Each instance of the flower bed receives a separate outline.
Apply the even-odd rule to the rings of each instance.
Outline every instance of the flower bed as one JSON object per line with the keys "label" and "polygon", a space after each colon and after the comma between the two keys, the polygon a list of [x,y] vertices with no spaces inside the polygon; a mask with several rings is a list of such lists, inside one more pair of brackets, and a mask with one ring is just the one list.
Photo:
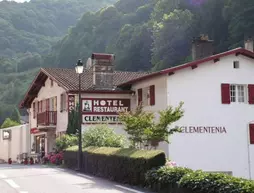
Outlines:
{"label": "flower bed", "polygon": [[43,164],[48,164],[61,165],[63,161],[63,152],[58,152],[60,153],[50,153],[46,156],[43,158]]}

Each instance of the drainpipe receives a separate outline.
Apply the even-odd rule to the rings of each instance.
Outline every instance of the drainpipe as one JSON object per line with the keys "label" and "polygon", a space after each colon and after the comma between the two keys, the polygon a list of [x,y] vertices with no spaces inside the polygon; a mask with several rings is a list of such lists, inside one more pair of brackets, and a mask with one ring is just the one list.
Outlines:
{"label": "drainpipe", "polygon": [[[250,180],[252,180],[251,168],[251,164],[250,151],[250,146],[249,142],[250,140],[249,135],[250,137],[249,132],[249,126],[248,124],[247,130],[246,134],[247,132],[247,147],[248,157],[248,161],[249,175]],[[249,124],[251,124],[250,122]]]}

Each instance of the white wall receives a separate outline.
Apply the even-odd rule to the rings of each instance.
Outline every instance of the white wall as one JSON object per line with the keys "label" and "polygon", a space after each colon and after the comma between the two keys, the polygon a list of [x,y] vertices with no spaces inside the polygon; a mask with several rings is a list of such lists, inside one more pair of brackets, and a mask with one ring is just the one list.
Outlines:
{"label": "white wall", "polygon": [[[27,123],[26,125],[22,125],[8,128],[2,129],[0,129],[0,159],[3,159],[7,162],[10,157],[14,162],[16,159],[18,154],[25,153],[29,153],[30,133],[29,125]],[[11,130],[11,140],[3,140],[3,130]]]}
{"label": "white wall", "polygon": [[[254,121],[254,105],[247,104],[221,104],[221,83],[254,84],[254,61],[244,56],[235,56],[233,55],[222,58],[216,64],[212,61],[193,70],[190,68],[178,71],[173,75],[168,77],[167,85],[168,93],[168,105],[172,105],[176,106],[180,101],[184,101],[185,116],[175,125],[182,126],[224,126],[228,130],[226,134],[193,133],[177,134],[173,136],[172,143],[169,147],[169,156],[180,165],[189,167],[195,169],[203,169],[207,171],[234,171],[232,175],[249,178],[248,153],[248,136],[247,132],[249,122]],[[250,146],[252,170],[252,175],[254,178],[254,146]],[[240,60],[240,69],[233,69],[233,60]]]}
{"label": "white wall", "polygon": [[[51,88],[51,82],[49,78],[48,78],[45,83],[45,86],[41,88],[41,89],[38,94],[38,97],[34,99],[34,101],[32,102],[39,101],[53,97],[57,96],[57,125],[56,130],[57,132],[66,131],[67,126],[68,122],[68,111],[66,111],[60,112],[60,105],[61,99],[60,101],[61,94],[67,92],[55,82],[53,82],[53,86]],[[30,118],[31,124],[31,128],[37,127],[37,122],[36,118],[33,118],[33,107],[32,105],[30,109],[31,120]]]}
{"label": "white wall", "polygon": [[[144,110],[154,112],[157,120],[159,117],[157,113],[159,110],[163,110],[167,108],[167,75],[163,75],[150,79],[142,81],[141,81],[137,83],[132,86],[132,90],[136,91],[136,96],[135,100],[132,101],[132,108],[134,108],[137,106],[138,102],[138,96],[137,91],[138,89],[148,87],[152,85],[155,85],[155,105],[153,106],[148,106],[144,107]],[[165,153],[168,157],[168,144],[164,142],[162,143],[160,143],[158,149],[165,151]]]}

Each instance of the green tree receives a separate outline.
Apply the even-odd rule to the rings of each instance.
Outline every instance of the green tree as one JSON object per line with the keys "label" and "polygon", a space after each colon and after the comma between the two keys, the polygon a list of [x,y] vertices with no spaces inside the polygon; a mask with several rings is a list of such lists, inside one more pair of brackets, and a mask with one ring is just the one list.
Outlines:
{"label": "green tree", "polygon": [[78,108],[79,110],[79,105],[77,105],[75,109],[72,110],[69,114],[68,124],[66,133],[70,135],[75,134],[76,134],[79,128],[79,113]]}
{"label": "green tree", "polygon": [[149,146],[153,147],[157,147],[159,142],[165,142],[169,143],[168,137],[176,132],[181,132],[181,130],[177,127],[170,128],[171,125],[183,117],[185,111],[182,109],[183,103],[181,102],[178,106],[174,108],[171,106],[164,110],[158,112],[159,114],[159,121],[155,121],[155,114],[152,112],[144,111],[142,105],[138,106],[135,111],[127,112],[120,113],[119,117],[125,126],[125,130],[129,135],[129,139],[134,147],[139,148],[149,147]]}
{"label": "green tree", "polygon": [[20,118],[20,114],[19,110],[15,107],[12,112],[11,117],[10,115],[10,119],[20,124],[21,122]]}
{"label": "green tree", "polygon": [[190,41],[189,37],[191,37],[192,33],[193,14],[188,10],[175,10],[168,14],[164,14],[163,18],[161,22],[154,22],[153,37],[154,41],[152,51],[152,61],[154,70],[160,70],[165,68],[174,66],[180,64],[190,53]]}
{"label": "green tree", "polygon": [[21,124],[17,122],[10,119],[11,118],[6,118],[2,125],[1,126],[2,130],[3,128],[7,128],[20,125]]}

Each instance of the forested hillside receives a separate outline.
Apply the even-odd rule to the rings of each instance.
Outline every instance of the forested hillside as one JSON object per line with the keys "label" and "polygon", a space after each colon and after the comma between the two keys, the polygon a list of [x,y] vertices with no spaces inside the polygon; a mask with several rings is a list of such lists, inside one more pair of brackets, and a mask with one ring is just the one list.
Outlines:
{"label": "forested hillside", "polygon": [[96,11],[104,7],[112,4],[117,0],[36,0],[32,0],[28,3],[18,3],[11,1],[1,1],[0,4],[0,94],[0,125],[2,121],[13,110],[13,106],[17,105],[32,79],[39,67],[42,66],[42,56],[49,54],[52,46],[66,34],[71,26],[75,26],[78,20],[86,12]]}
{"label": "forested hillside", "polygon": [[[190,46],[192,38],[201,34],[206,34],[215,41],[215,51],[219,52],[243,45],[243,41],[246,36],[253,36],[254,30],[254,0],[146,0],[119,0],[113,5],[102,9],[96,12],[86,12],[77,23],[74,27],[70,28],[63,38],[55,43],[48,54],[48,49],[47,40],[40,43],[32,50],[37,50],[39,54],[44,54],[43,57],[29,53],[29,57],[25,57],[23,64],[19,63],[17,68],[19,73],[12,73],[6,76],[8,79],[1,80],[8,83],[0,85],[0,100],[5,102],[17,104],[18,100],[24,92],[24,85],[27,85],[34,73],[35,67],[44,66],[66,67],[73,68],[77,59],[82,58],[85,62],[92,52],[103,52],[114,53],[116,56],[116,70],[140,71],[157,70],[177,65],[191,60],[190,51]],[[49,45],[57,40],[57,36],[63,34],[51,26],[41,26],[43,22],[38,21],[40,27],[37,31],[34,29],[33,33],[37,35],[51,37],[49,41]],[[0,62],[0,67],[3,63],[6,69],[15,64],[12,60]],[[5,92],[5,88],[13,88],[12,91]],[[12,54],[4,51],[5,55],[11,56]],[[104,2],[100,0],[93,1],[90,2]],[[53,24],[56,26],[61,26],[64,24]],[[40,0],[34,0],[33,4]],[[56,2],[52,0],[46,0],[50,2]],[[13,72],[13,69],[6,71]],[[29,72],[22,72],[29,69]],[[17,53],[19,48],[15,48]],[[42,33],[39,29],[43,29]],[[0,33],[2,29],[0,26]]]}

